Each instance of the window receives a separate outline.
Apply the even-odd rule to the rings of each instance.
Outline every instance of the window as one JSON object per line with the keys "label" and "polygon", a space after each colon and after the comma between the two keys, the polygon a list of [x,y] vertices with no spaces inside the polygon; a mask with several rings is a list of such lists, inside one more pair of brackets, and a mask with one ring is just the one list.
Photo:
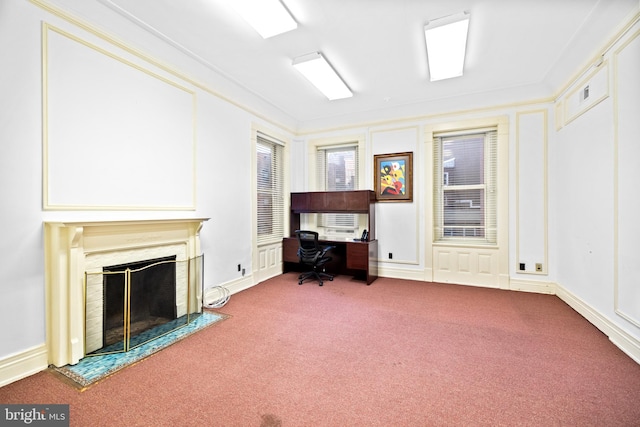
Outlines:
{"label": "window", "polygon": [[435,241],[469,240],[475,243],[495,244],[497,236],[497,200],[496,196],[497,162],[497,133],[494,129],[472,133],[458,134],[434,135],[434,237]]}
{"label": "window", "polygon": [[283,146],[279,143],[258,135],[257,140],[256,158],[257,172],[257,243],[262,244],[277,241],[283,239],[284,225],[283,157]]}
{"label": "window", "polygon": [[[318,148],[316,162],[318,175],[317,180],[320,191],[345,191],[356,190],[358,187],[358,145],[347,145],[345,146],[333,147],[329,148],[325,147]],[[356,214],[318,214],[318,227],[323,230],[325,235],[350,235],[356,233],[358,228],[358,219]]]}

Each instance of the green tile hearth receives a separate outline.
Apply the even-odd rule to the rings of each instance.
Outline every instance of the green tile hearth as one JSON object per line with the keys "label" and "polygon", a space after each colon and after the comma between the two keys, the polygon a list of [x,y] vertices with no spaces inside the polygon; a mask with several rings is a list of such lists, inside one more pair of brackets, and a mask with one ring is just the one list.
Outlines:
{"label": "green tile hearth", "polygon": [[[131,349],[127,352],[104,354],[82,358],[77,365],[68,365],[59,368],[52,365],[50,368],[70,379],[80,387],[86,387],[130,365],[139,361],[164,348],[202,329],[226,318],[224,314],[205,311],[198,315],[187,324],[183,326],[175,325],[186,322],[182,319],[178,319],[145,332],[135,337],[135,345],[132,338]],[[114,351],[122,347],[122,343],[113,344]],[[102,354],[110,349],[106,348],[101,350]]]}

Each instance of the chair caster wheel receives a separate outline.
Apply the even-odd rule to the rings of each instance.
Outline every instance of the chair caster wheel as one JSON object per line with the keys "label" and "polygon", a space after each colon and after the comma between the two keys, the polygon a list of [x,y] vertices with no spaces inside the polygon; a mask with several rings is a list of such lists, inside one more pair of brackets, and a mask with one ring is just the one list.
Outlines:
{"label": "chair caster wheel", "polygon": [[319,286],[323,286],[323,282],[321,282],[320,281]]}
{"label": "chair caster wheel", "polygon": [[301,280],[297,283],[300,285],[302,285],[303,281]]}
{"label": "chair caster wheel", "polygon": [[328,281],[333,281],[333,277],[332,277],[328,279],[330,280]]}

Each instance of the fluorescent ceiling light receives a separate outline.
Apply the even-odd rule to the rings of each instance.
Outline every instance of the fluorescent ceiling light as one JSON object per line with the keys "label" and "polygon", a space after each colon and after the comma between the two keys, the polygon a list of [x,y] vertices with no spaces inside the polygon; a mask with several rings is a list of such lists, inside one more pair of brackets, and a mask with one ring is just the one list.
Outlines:
{"label": "fluorescent ceiling light", "polygon": [[320,53],[315,52],[310,54],[294,59],[293,64],[295,68],[299,71],[330,100],[333,100],[351,97],[353,94],[336,72]]}
{"label": "fluorescent ceiling light", "polygon": [[265,39],[297,28],[297,23],[279,0],[227,0],[228,4]]}
{"label": "fluorescent ceiling light", "polygon": [[469,13],[462,13],[431,21],[424,27],[430,76],[430,80],[434,81],[461,76],[463,72],[468,29],[470,17]]}

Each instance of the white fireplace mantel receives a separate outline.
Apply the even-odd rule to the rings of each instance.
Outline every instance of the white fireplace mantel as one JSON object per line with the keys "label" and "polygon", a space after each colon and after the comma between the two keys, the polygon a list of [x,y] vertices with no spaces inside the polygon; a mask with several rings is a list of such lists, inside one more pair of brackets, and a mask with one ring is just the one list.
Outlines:
{"label": "white fireplace mantel", "polygon": [[75,364],[85,356],[85,338],[84,275],[86,268],[85,262],[88,255],[110,252],[129,250],[143,250],[165,246],[180,245],[184,246],[183,255],[187,258],[194,258],[201,255],[199,233],[207,218],[186,219],[84,222],[44,222],[45,249],[46,326],[48,363],[59,367],[69,364]]}

